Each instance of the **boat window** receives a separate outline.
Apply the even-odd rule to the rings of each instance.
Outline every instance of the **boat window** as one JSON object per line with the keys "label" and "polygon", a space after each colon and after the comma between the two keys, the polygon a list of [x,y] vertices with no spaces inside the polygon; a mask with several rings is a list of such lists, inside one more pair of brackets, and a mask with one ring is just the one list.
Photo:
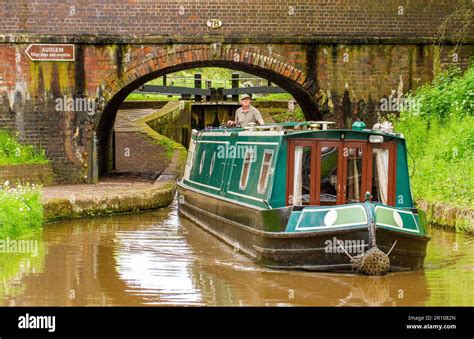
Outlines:
{"label": "boat window", "polygon": [[211,162],[209,171],[209,175],[212,175],[214,167],[216,155],[216,152],[214,152],[213,155]]}
{"label": "boat window", "polygon": [[310,200],[310,195],[311,163],[311,146],[295,146],[294,151],[294,169],[293,188],[292,205],[302,205],[309,204]]}
{"label": "boat window", "polygon": [[375,202],[380,202],[387,205],[388,189],[388,177],[389,155],[389,149],[375,148],[372,153],[373,160],[372,179],[372,192],[373,198],[371,199]]}
{"label": "boat window", "polygon": [[204,164],[205,159],[206,151],[204,150],[201,157],[199,170],[199,174],[203,173],[202,172],[202,171]]}
{"label": "boat window", "polygon": [[264,152],[262,164],[260,174],[257,191],[261,194],[265,193],[269,178],[270,171],[273,154],[273,150],[265,150]]}
{"label": "boat window", "polygon": [[245,190],[247,185],[251,164],[253,161],[254,154],[253,149],[247,148],[245,152],[244,160],[242,168],[241,176],[240,180],[239,187],[241,190]]}
{"label": "boat window", "polygon": [[337,202],[338,173],[339,147],[321,147],[321,167],[320,190],[320,205],[335,205]]}
{"label": "boat window", "polygon": [[363,192],[362,183],[363,150],[362,148],[352,147],[345,147],[344,150],[344,156],[347,157],[347,171],[346,182],[344,188],[346,191],[346,202],[359,202]]}

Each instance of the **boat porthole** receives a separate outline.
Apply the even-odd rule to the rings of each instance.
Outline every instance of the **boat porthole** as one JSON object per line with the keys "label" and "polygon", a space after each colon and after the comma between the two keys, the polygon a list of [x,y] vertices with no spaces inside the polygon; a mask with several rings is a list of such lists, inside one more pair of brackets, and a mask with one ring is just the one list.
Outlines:
{"label": "boat porthole", "polygon": [[397,211],[393,211],[393,217],[398,227],[402,228],[403,226],[403,221],[400,215]]}
{"label": "boat porthole", "polygon": [[325,227],[326,226],[330,226],[334,224],[337,218],[337,211],[333,209],[332,209],[325,215],[324,220]]}

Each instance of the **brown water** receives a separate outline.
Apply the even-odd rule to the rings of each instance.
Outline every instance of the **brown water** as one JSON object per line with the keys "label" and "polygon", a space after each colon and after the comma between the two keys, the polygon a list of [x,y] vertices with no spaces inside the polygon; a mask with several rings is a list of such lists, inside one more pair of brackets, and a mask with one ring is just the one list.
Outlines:
{"label": "brown water", "polygon": [[329,305],[333,306],[356,305],[474,305],[474,238],[437,229],[431,229],[432,240],[429,245],[425,270],[403,273],[393,273],[383,277],[370,277],[345,274],[275,271],[261,267],[196,226],[190,221],[177,215],[176,205],[158,211],[96,219],[67,221],[46,225],[42,233],[36,236],[39,245],[37,255],[0,253],[0,305],[271,305]]}

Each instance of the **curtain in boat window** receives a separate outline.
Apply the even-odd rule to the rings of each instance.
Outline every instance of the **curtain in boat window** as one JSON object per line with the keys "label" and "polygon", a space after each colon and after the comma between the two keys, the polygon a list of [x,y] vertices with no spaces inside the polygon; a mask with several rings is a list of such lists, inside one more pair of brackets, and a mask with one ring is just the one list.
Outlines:
{"label": "curtain in boat window", "polygon": [[257,188],[257,192],[261,194],[264,194],[266,190],[269,178],[270,171],[271,167],[271,163],[273,154],[273,150],[269,150],[267,149],[264,151],[262,164],[261,166],[260,175]]}
{"label": "curtain in boat window", "polygon": [[292,205],[302,205],[302,174],[303,150],[303,146],[296,146],[294,150],[294,167],[293,190],[293,194]]}
{"label": "curtain in boat window", "polygon": [[239,186],[240,190],[245,190],[247,186],[250,170],[251,165],[253,161],[254,154],[252,149],[246,149],[243,163]]}
{"label": "curtain in boat window", "polygon": [[362,149],[358,148],[353,148],[351,147],[347,149],[348,155],[347,177],[346,181],[347,193],[347,202],[358,202],[360,199],[360,188],[362,184],[362,160],[363,162],[362,153]]}
{"label": "curtain in boat window", "polygon": [[389,149],[374,149],[373,152],[374,161],[373,176],[373,190],[374,200],[382,203],[387,205],[388,189],[388,173],[389,153]]}

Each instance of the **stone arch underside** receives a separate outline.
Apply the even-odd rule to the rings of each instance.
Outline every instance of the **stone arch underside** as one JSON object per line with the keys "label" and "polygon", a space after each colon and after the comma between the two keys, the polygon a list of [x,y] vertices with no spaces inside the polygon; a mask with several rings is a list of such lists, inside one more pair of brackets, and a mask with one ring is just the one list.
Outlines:
{"label": "stone arch underside", "polygon": [[229,49],[221,59],[212,54],[209,48],[202,50],[187,50],[159,56],[154,55],[145,57],[142,62],[132,61],[123,73],[118,72],[108,77],[97,90],[99,101],[99,109],[96,113],[95,131],[98,141],[97,157],[100,174],[108,172],[111,168],[113,152],[112,147],[112,135],[117,109],[126,97],[134,90],[149,81],[167,74],[189,69],[203,67],[220,67],[249,73],[269,80],[290,93],[300,105],[307,120],[321,120],[321,115],[314,95],[317,89],[317,84],[306,76],[304,72],[281,60],[260,54]]}

